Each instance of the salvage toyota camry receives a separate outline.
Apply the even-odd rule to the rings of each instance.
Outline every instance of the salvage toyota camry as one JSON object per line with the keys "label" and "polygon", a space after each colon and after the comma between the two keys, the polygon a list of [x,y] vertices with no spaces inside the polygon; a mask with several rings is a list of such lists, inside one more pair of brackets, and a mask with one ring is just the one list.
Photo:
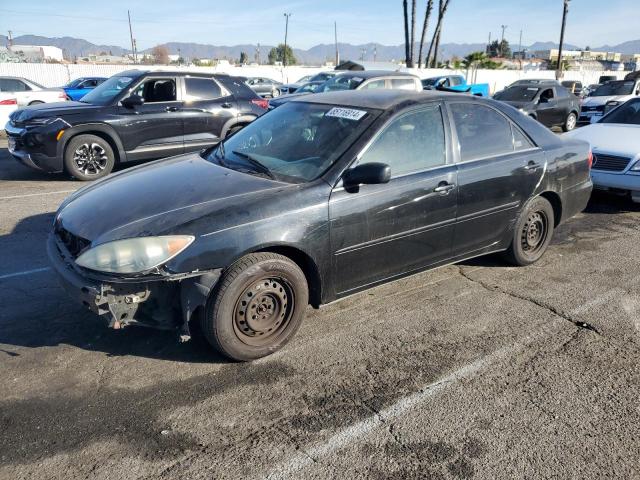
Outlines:
{"label": "salvage toyota camry", "polygon": [[48,254],[66,289],[115,329],[137,324],[175,330],[186,340],[193,322],[200,322],[205,338],[224,355],[237,360],[252,360],[269,354],[284,346],[300,327],[307,305],[319,306],[364,289],[417,272],[493,252],[502,252],[515,265],[528,265],[538,260],[547,248],[556,225],[583,209],[591,193],[589,144],[581,141],[561,139],[517,110],[494,101],[437,92],[367,91],[327,93],[302,97],[268,113],[217,146],[197,154],[180,155],[113,175],[73,193],[59,208],[48,244]]}

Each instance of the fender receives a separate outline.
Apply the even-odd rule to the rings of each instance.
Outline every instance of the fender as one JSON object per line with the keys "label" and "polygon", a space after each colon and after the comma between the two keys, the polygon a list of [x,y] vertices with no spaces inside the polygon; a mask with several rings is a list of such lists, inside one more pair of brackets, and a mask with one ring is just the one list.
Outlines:
{"label": "fender", "polygon": [[222,129],[220,138],[223,140],[225,139],[229,130],[235,126],[239,124],[245,124],[250,123],[255,120],[259,116],[251,114],[245,114],[231,119],[226,122]]}
{"label": "fender", "polygon": [[70,139],[81,133],[99,132],[109,136],[117,148],[118,161],[122,162],[126,162],[127,156],[119,136],[113,127],[104,123],[84,123],[82,124],[76,125],[65,131],[58,144],[56,153],[59,158],[63,158],[64,152],[67,144]]}

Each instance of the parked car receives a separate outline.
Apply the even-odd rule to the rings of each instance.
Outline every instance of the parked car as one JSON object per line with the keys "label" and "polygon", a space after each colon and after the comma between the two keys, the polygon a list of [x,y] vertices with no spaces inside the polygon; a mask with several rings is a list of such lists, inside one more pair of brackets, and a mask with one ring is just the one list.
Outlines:
{"label": "parked car", "polygon": [[296,94],[311,93],[315,93],[327,82],[325,81],[314,81],[312,82],[308,82],[303,84],[296,90]]}
{"label": "parked car", "polygon": [[598,122],[566,134],[570,138],[588,141],[591,145],[593,150],[593,168],[591,174],[594,187],[601,189],[607,189],[628,194],[634,202],[640,202],[640,98],[633,98],[601,118]]}
{"label": "parked car", "polygon": [[261,117],[211,150],[176,157],[116,174],[69,196],[57,210],[47,251],[56,272],[70,295],[104,318],[113,329],[138,324],[176,330],[186,339],[194,322],[200,322],[202,332],[216,349],[235,360],[252,360],[272,353],[287,343],[299,328],[308,304],[316,307],[382,283],[461,260],[500,251],[515,265],[528,265],[542,258],[556,226],[586,207],[592,188],[589,172],[589,146],[586,142],[560,139],[532,119],[499,102],[454,94],[389,90],[324,93],[300,97]]}
{"label": "parked car", "polygon": [[432,77],[421,80],[424,89],[427,90],[441,88],[463,92],[478,96],[489,97],[489,84],[467,84],[465,77],[461,75],[444,75],[442,76]]}
{"label": "parked car", "polygon": [[60,88],[47,88],[32,81],[24,78],[18,77],[0,76],[0,92],[7,93],[16,98],[19,106],[35,105],[45,103],[67,101],[67,96],[64,90]]}
{"label": "parked car", "polygon": [[607,83],[607,82],[611,81],[615,81],[619,78],[617,76],[613,75],[603,75],[599,77],[598,83],[601,84]]}
{"label": "parked car", "polygon": [[280,87],[280,91],[282,95],[295,93],[302,85],[309,82],[326,81],[332,78],[341,72],[335,71],[327,71],[325,72],[321,72],[315,75],[311,76],[307,76],[303,77],[294,83],[281,85]]}
{"label": "parked car", "polygon": [[578,117],[580,113],[580,101],[563,86],[551,84],[521,84],[507,89],[495,95],[494,99],[504,102],[518,109],[525,114],[537,120],[547,127],[561,127],[565,131],[573,130],[576,126]]}
{"label": "parked car", "polygon": [[62,88],[66,92],[67,96],[70,100],[80,100],[85,95],[105,81],[108,78],[102,77],[82,77],[71,81]]}
{"label": "parked car", "polygon": [[283,84],[281,83],[269,78],[261,77],[250,77],[245,82],[251,89],[259,95],[266,98],[273,98],[279,96],[280,92],[279,87]]}
{"label": "parked car", "polygon": [[514,86],[530,85],[534,84],[539,85],[560,85],[559,81],[552,79],[536,79],[534,78],[530,79],[524,78],[526,79],[521,79],[514,82],[510,84],[507,88]]}
{"label": "parked car", "polygon": [[[0,92],[0,126],[3,126],[9,120],[9,116],[17,107],[17,99],[9,93],[4,93]],[[4,127],[1,128],[4,130]]]}
{"label": "parked car", "polygon": [[621,80],[609,81],[603,84],[599,87],[583,102],[581,114],[579,120],[579,124],[587,124],[599,121],[606,113],[616,107],[635,97],[640,96],[640,79],[631,79],[627,80]]}
{"label": "parked car", "polygon": [[268,104],[241,81],[226,75],[131,70],[115,75],[83,97],[81,101],[41,105],[15,111],[6,127],[10,153],[27,166],[49,172],[64,171],[79,180],[93,180],[109,174],[115,164],[154,159],[202,149],[215,144],[252,121],[266,111]]}
{"label": "parked car", "polygon": [[581,98],[587,95],[583,86],[582,82],[570,80],[571,81],[561,81],[561,85],[568,89],[572,94]]}
{"label": "parked car", "polygon": [[591,96],[595,90],[597,90],[598,86],[599,88],[601,84],[590,84],[590,85],[586,87],[586,96]]}
{"label": "parked car", "polygon": [[316,88],[315,92],[300,92],[273,100],[269,101],[269,109],[273,109],[298,97],[312,93],[319,93],[343,90],[398,89],[418,91],[423,91],[422,84],[418,76],[405,72],[401,72],[368,70],[369,71],[350,71],[341,73],[328,80]]}

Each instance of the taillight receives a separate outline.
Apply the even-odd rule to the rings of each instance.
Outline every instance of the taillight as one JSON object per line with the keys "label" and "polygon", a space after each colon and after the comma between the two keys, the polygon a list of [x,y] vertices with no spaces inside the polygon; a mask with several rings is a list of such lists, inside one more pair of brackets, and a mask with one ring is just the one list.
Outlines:
{"label": "taillight", "polygon": [[7,99],[3,100],[0,100],[0,105],[17,105],[17,100],[15,99]]}
{"label": "taillight", "polygon": [[593,164],[593,152],[590,150],[589,149],[588,162],[589,169],[591,169]]}
{"label": "taillight", "polygon": [[60,94],[59,92],[58,98],[60,98],[66,100],[69,98],[66,93],[62,92]]}
{"label": "taillight", "polygon": [[269,103],[268,100],[264,99],[252,99],[251,102],[255,105],[263,109],[267,110],[268,108]]}

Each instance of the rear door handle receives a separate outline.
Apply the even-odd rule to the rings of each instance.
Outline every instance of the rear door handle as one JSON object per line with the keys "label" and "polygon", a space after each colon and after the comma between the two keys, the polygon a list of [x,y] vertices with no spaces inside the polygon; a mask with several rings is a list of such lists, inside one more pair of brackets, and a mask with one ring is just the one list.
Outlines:
{"label": "rear door handle", "polygon": [[439,193],[443,195],[447,195],[455,188],[455,184],[451,184],[446,182],[441,182],[434,190],[434,192]]}
{"label": "rear door handle", "polygon": [[175,106],[168,106],[167,108],[166,106],[166,111],[169,112],[175,112],[179,110],[179,108]]}
{"label": "rear door handle", "polygon": [[221,107],[227,109],[232,107],[231,103],[226,102],[222,104],[221,103]]}
{"label": "rear door handle", "polygon": [[538,164],[532,161],[531,161],[524,167],[526,171],[527,170],[535,170],[539,168],[540,166],[540,164]]}

